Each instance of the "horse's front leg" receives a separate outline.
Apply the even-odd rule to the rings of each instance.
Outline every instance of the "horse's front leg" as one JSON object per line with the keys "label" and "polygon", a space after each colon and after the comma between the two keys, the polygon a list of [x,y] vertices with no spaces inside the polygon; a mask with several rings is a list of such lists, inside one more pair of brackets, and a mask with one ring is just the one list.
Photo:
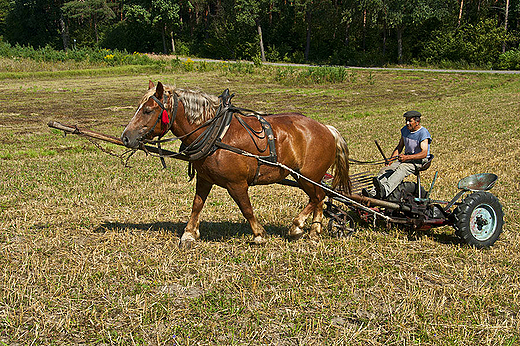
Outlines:
{"label": "horse's front leg", "polygon": [[199,177],[197,173],[196,188],[196,192],[193,203],[191,215],[183,234],[180,240],[179,247],[182,248],[191,248],[196,240],[200,237],[199,226],[199,215],[210,192],[213,184]]}
{"label": "horse's front leg", "polygon": [[228,192],[233,199],[239,207],[243,215],[248,222],[252,230],[253,234],[253,242],[258,245],[264,244],[267,240],[266,239],[266,232],[264,228],[260,225],[254,215],[253,210],[248,193],[248,186],[246,182],[241,183],[236,183],[228,185],[227,188]]}

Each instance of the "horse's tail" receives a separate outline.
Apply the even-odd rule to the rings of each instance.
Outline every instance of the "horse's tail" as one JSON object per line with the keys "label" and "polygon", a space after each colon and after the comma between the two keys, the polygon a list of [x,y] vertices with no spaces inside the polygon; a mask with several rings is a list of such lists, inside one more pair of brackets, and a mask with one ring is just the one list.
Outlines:
{"label": "horse's tail", "polygon": [[328,128],[333,135],[335,140],[336,146],[336,152],[335,161],[332,167],[334,177],[332,184],[332,188],[347,192],[347,194],[351,194],[352,186],[349,175],[349,153],[346,141],[341,135],[337,129],[332,126],[327,125]]}

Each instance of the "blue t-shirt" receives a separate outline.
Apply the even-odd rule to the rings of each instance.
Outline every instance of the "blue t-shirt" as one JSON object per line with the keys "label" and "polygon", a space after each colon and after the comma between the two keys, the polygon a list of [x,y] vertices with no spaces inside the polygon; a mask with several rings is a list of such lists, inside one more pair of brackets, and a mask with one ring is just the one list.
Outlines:
{"label": "blue t-shirt", "polygon": [[430,144],[432,140],[431,136],[428,130],[421,126],[421,128],[414,132],[410,132],[405,125],[401,130],[401,134],[403,138],[404,142],[405,150],[405,154],[409,155],[414,154],[421,152],[420,144],[423,140],[428,139],[428,157],[430,154]]}

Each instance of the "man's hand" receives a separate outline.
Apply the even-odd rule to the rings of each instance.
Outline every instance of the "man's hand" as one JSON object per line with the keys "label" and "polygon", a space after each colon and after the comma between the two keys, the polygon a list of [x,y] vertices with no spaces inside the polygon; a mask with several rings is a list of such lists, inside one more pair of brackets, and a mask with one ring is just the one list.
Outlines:
{"label": "man's hand", "polygon": [[399,154],[398,159],[401,162],[405,162],[409,160],[409,156],[411,155]]}

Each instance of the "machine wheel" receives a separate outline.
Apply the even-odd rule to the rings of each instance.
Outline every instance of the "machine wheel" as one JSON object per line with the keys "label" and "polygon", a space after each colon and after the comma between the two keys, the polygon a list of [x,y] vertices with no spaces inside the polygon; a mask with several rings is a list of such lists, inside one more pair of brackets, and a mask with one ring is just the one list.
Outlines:
{"label": "machine wheel", "polygon": [[489,192],[479,191],[468,195],[460,205],[453,212],[455,222],[453,226],[456,230],[456,234],[468,244],[472,245],[478,248],[484,248],[492,246],[498,238],[502,231],[503,221],[503,212],[501,204],[495,196]]}
{"label": "machine wheel", "polygon": [[351,235],[355,230],[355,222],[353,218],[349,215],[345,213],[343,213],[336,218],[331,218],[328,223],[328,229],[330,236],[337,238],[343,238]]}

